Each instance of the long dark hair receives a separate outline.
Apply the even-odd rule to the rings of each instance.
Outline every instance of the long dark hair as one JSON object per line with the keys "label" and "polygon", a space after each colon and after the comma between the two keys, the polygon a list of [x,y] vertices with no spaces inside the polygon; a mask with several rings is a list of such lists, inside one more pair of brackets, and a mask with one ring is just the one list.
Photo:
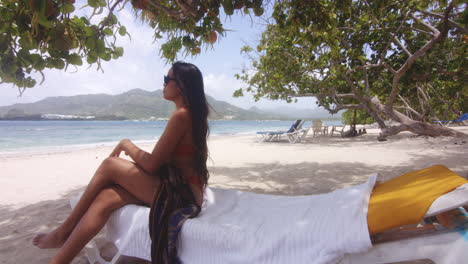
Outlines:
{"label": "long dark hair", "polygon": [[199,182],[206,186],[209,177],[209,173],[206,165],[208,156],[207,138],[209,134],[208,118],[209,110],[209,106],[204,91],[203,77],[201,71],[193,64],[177,61],[172,66],[173,75],[181,90],[187,104],[192,120],[192,136],[195,149],[195,153],[193,159]]}

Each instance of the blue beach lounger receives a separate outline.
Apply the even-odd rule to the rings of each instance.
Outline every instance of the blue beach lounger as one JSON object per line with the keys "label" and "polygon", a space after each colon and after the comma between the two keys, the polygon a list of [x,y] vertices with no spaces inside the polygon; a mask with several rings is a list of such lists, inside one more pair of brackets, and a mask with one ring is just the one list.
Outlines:
{"label": "blue beach lounger", "polygon": [[[294,134],[298,134],[294,132],[300,131],[305,121],[303,120],[295,120],[294,122],[289,129],[290,130],[284,131],[260,131],[255,133],[260,137],[260,141],[265,142],[275,141],[279,141],[280,140],[282,135]],[[288,140],[292,143],[293,143],[291,137],[288,137]]]}
{"label": "blue beach lounger", "polygon": [[458,119],[454,120],[450,120],[446,121],[441,120],[433,121],[436,123],[442,126],[450,126],[448,125],[455,123],[459,123],[468,120],[468,113],[463,113]]}

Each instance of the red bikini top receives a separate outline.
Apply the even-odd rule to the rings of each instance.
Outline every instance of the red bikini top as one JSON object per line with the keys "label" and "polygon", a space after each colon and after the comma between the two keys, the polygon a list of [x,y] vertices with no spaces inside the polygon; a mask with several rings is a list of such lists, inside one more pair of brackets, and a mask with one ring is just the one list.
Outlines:
{"label": "red bikini top", "polygon": [[180,143],[182,144],[178,144],[175,150],[174,155],[177,156],[182,157],[193,156],[194,152],[195,152],[194,147],[192,144],[184,144]]}
{"label": "red bikini top", "polygon": [[[176,148],[174,152],[174,155],[178,157],[189,157],[194,155],[195,151],[194,146],[191,144],[186,144],[180,143]],[[187,179],[188,183],[197,185],[202,186],[199,181],[198,177],[197,177],[194,175]]]}

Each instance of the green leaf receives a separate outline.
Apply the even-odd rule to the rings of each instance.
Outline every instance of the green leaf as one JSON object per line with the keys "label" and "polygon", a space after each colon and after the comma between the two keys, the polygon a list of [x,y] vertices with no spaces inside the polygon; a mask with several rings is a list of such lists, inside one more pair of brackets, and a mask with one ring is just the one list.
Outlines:
{"label": "green leaf", "polygon": [[24,49],[28,49],[29,50],[34,48],[33,45],[32,39],[30,35],[28,34],[26,34],[20,38],[19,43]]}
{"label": "green leaf", "polygon": [[116,47],[114,50],[114,54],[119,57],[123,56],[124,50],[124,48],[122,47]]}
{"label": "green leaf", "polygon": [[81,58],[78,54],[74,53],[72,54],[70,54],[67,60],[70,64],[75,65],[81,66],[83,63]]}
{"label": "green leaf", "polygon": [[99,58],[95,55],[91,53],[87,55],[87,62],[88,64],[92,64],[96,62],[98,59]]}
{"label": "green leaf", "polygon": [[86,36],[89,37],[95,37],[95,33],[93,29],[90,27],[84,27],[83,30],[84,31]]}
{"label": "green leaf", "polygon": [[89,25],[90,23],[88,19],[85,17],[84,16],[80,17],[80,20],[83,21],[83,22],[85,25]]}
{"label": "green leaf", "polygon": [[64,67],[65,69],[65,62],[63,60],[59,59],[55,59],[53,62],[53,64],[56,69],[63,70]]}
{"label": "green leaf", "polygon": [[37,61],[38,62],[33,65],[33,66],[36,70],[40,71],[44,69],[45,69],[46,65],[46,60],[45,60],[41,58],[41,59]]}
{"label": "green leaf", "polygon": [[125,26],[121,26],[119,29],[119,33],[121,36],[125,36],[127,34],[126,27]]}
{"label": "green leaf", "polygon": [[100,7],[100,4],[98,0],[88,0],[88,5],[94,8],[96,8]]}
{"label": "green leaf", "polygon": [[73,4],[68,3],[64,3],[61,8],[62,13],[66,14],[71,13],[75,11],[75,8]]}
{"label": "green leaf", "polygon": [[254,10],[254,14],[257,16],[259,16],[263,15],[264,11],[264,8],[261,7],[257,8],[255,6]]}
{"label": "green leaf", "polygon": [[113,35],[113,32],[111,28],[106,28],[102,31],[107,35],[109,36]]}
{"label": "green leaf", "polygon": [[118,19],[117,18],[112,12],[109,17],[110,18],[109,21],[110,25],[114,25],[118,23]]}
{"label": "green leaf", "polygon": [[53,21],[50,21],[45,18],[46,17],[40,16],[38,22],[38,23],[46,28],[52,28],[54,25]]}
{"label": "green leaf", "polygon": [[106,7],[107,3],[106,0],[97,0],[99,6],[102,7]]}
{"label": "green leaf", "polygon": [[37,54],[31,54],[30,57],[31,63],[32,61],[33,66],[37,65],[42,59],[41,55]]}
{"label": "green leaf", "polygon": [[91,38],[88,38],[86,39],[85,44],[86,48],[91,49],[89,50],[93,50],[96,46],[96,42],[95,39],[90,37]]}
{"label": "green leaf", "polygon": [[104,53],[100,53],[99,56],[100,58],[106,61],[110,61],[111,59],[111,53],[107,52],[102,52]]}
{"label": "green leaf", "polygon": [[106,46],[105,48],[105,43],[104,39],[99,39],[95,42],[97,42],[96,45],[96,50],[98,53],[102,53],[105,52]]}
{"label": "green leaf", "polygon": [[36,84],[36,80],[34,80],[30,77],[28,77],[24,82],[24,87],[31,88],[35,86]]}
{"label": "green leaf", "polygon": [[234,91],[233,96],[234,97],[242,97],[244,96],[242,88],[239,89]]}

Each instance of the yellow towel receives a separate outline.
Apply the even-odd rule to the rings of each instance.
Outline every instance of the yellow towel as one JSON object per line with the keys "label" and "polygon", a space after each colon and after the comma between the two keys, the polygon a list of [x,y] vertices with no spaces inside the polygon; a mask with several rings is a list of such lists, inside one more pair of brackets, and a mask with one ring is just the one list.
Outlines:
{"label": "yellow towel", "polygon": [[369,203],[369,207],[367,219],[370,233],[374,234],[403,225],[416,224],[422,219],[432,203],[438,197],[453,190],[459,186],[468,182],[467,180],[442,165],[435,165],[435,166],[420,170],[404,174],[376,186],[373,191]]}

